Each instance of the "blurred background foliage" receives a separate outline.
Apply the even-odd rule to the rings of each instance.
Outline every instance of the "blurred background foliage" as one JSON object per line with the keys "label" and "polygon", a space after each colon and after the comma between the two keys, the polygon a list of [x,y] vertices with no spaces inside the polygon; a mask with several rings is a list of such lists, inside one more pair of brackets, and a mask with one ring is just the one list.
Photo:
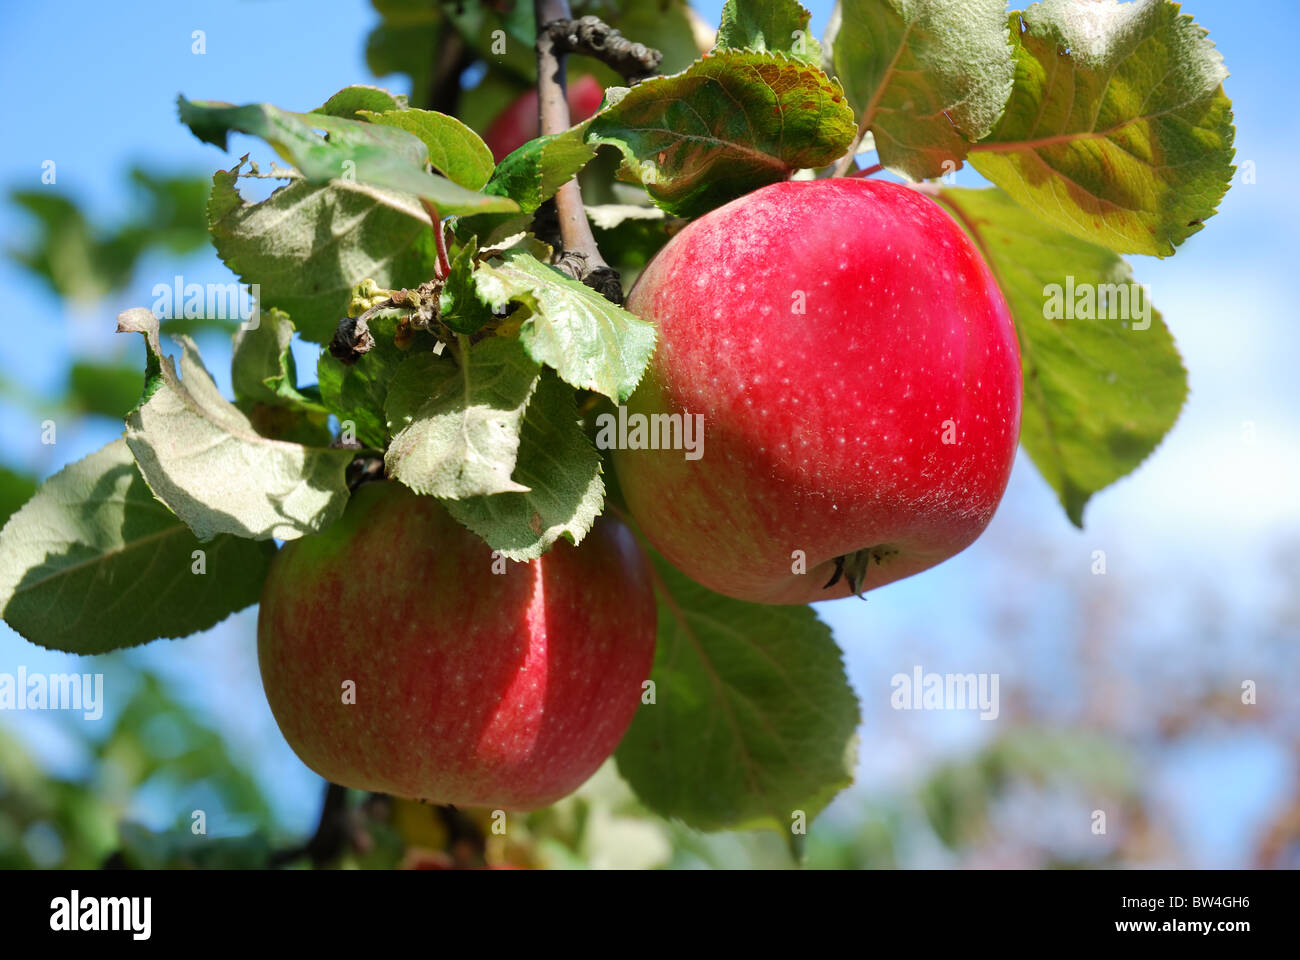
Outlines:
{"label": "blurred background foliage", "polygon": [[[1272,552],[1242,578],[1197,575],[1168,555],[1134,575],[1083,576],[1094,541],[1073,531],[1042,533],[1043,517],[1059,513],[1045,490],[1025,506],[1006,506],[972,555],[926,576],[927,590],[892,589],[902,616],[885,600],[822,609],[846,652],[864,711],[860,777],[795,844],[773,833],[699,834],[645,813],[610,763],[574,795],[544,811],[510,815],[504,836],[488,811],[455,810],[323,786],[289,755],[258,696],[251,615],[242,613],[203,637],[78,661],[59,669],[104,672],[114,705],[98,725],[77,714],[0,715],[0,868],[309,866],[392,867],[764,868],[1021,867],[1181,866],[1300,867],[1300,664],[1299,538],[1293,489],[1267,539]],[[112,436],[139,393],[142,366],[126,347],[82,332],[181,272],[226,276],[207,241],[204,210],[216,154],[208,167],[128,166],[118,186],[127,214],[99,216],[72,190],[13,184],[7,213],[24,226],[7,255],[26,277],[56,297],[71,340],[54,377],[35,389],[14,362],[0,367],[0,399],[7,421],[56,424],[80,456]],[[412,104],[457,113],[478,130],[532,83],[534,62],[507,4],[442,5],[433,0],[375,0],[349,16],[370,27],[360,54],[377,82],[410,93]],[[1000,720],[890,710],[888,677],[918,661],[965,672],[970,656],[1022,672],[1003,678]],[[665,52],[665,71],[680,69],[706,49],[721,3],[698,3],[703,17],[678,0],[607,0],[578,5]],[[56,465],[49,449],[0,447],[0,523]],[[664,224],[633,219],[600,237],[604,251],[632,275],[666,238]],[[204,355],[228,358],[230,326],[223,320],[173,320],[169,328],[206,336]],[[230,676],[163,666],[181,648],[199,663],[220,643],[229,645]],[[609,169],[590,167],[597,203],[635,202],[609,185]],[[1249,676],[1288,692],[1243,705],[1238,683]],[[31,661],[35,652],[9,633],[0,670]],[[1193,13],[1216,26],[1231,18],[1230,3],[1204,0]],[[510,38],[505,56],[491,55],[484,44],[498,26]],[[1019,467],[1008,503],[1037,480]],[[163,145],[188,141],[180,126],[154,133]],[[830,13],[825,2],[811,4],[819,27]],[[1094,833],[1095,811],[1105,812],[1106,831]],[[202,811],[207,833],[195,833],[195,811]],[[346,83],[365,80],[345,63]],[[608,84],[604,67],[582,64]],[[964,594],[945,593],[961,577]]]}

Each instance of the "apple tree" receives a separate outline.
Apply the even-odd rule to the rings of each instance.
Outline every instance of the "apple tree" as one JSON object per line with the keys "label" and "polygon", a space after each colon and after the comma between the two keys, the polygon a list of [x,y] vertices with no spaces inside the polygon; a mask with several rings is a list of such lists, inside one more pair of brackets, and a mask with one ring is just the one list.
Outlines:
{"label": "apple tree", "polygon": [[[1080,527],[1089,498],[1138,467],[1176,421],[1188,385],[1169,330],[1123,255],[1170,256],[1213,215],[1233,175],[1233,126],[1222,61],[1204,29],[1170,0],[1044,0],[1008,15],[1002,0],[841,0],[820,42],[795,0],[730,0],[707,43],[681,3],[427,2],[389,5],[366,50],[375,73],[410,75],[409,96],[358,83],[307,109],[178,98],[179,119],[193,135],[223,151],[232,132],[262,138],[280,162],[234,157],[213,175],[205,219],[215,251],[257,300],[234,334],[231,398],[221,394],[189,336],[160,339],[158,311],[142,305],[119,315],[116,329],[145,343],[143,386],[118,439],[44,481],[0,531],[0,607],[7,623],[33,643],[86,656],[197,632],[260,600],[259,653],[268,699],[287,740],[309,766],[339,785],[445,804],[530,809],[570,793],[608,757],[648,809],[702,831],[765,826],[796,836],[852,778],[859,713],[836,643],[808,603],[851,596],[935,565],[973,542],[994,514],[1019,444]],[[316,370],[297,370],[293,341],[315,345]],[[957,188],[952,173],[969,165],[990,185]],[[246,188],[265,179],[279,185],[261,200]]]}

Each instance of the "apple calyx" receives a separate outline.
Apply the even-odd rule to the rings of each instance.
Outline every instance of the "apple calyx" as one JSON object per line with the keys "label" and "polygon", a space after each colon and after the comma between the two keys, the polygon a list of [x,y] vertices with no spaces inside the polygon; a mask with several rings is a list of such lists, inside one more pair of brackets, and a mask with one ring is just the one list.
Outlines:
{"label": "apple calyx", "polygon": [[865,600],[863,585],[867,571],[873,559],[878,566],[882,565],[885,558],[898,553],[898,549],[885,545],[879,545],[860,549],[848,554],[838,556],[834,559],[835,570],[831,578],[822,588],[826,590],[834,586],[842,579],[846,580],[853,595]]}

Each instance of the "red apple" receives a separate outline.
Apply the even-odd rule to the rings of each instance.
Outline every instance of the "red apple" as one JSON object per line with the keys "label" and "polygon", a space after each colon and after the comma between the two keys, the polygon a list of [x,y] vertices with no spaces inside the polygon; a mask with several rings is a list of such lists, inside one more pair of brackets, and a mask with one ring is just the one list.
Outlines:
{"label": "red apple", "polygon": [[[482,137],[498,163],[517,148],[539,135],[539,97],[535,88],[531,88],[518,96],[495,118]],[[584,74],[568,85],[566,98],[569,106],[571,123],[576,124],[590,117],[598,110],[603,98],[603,90],[598,80],[589,74]]]}
{"label": "red apple", "polygon": [[630,311],[657,324],[660,340],[652,366],[627,407],[631,426],[637,413],[702,415],[704,443],[696,460],[679,449],[618,449],[613,456],[623,493],[644,534],[683,572],[724,595],[760,603],[800,603],[839,597],[918,573],[965,549],[987,525],[1004,491],[1015,454],[1020,424],[1021,375],[1015,330],[1003,296],[973,243],[938,204],[914,190],[887,182],[840,179],[775,183],[708,213],[675,236],[642,272],[627,301]]}
{"label": "red apple", "polygon": [[604,517],[577,548],[563,540],[542,558],[525,564],[495,560],[485,543],[455,521],[435,499],[414,494],[397,483],[374,483],[359,488],[342,519],[323,533],[291,542],[275,557],[265,586],[258,621],[259,662],[268,702],[286,740],[304,762],[323,777],[341,785],[445,804],[526,810],[552,803],[580,786],[614,750],[635,713],[653,658],[657,612],[645,558],[625,525]]}

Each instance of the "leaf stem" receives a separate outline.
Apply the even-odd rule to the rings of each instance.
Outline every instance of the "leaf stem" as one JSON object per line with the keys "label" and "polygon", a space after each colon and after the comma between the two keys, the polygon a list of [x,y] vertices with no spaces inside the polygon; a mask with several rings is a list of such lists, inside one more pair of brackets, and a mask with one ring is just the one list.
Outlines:
{"label": "leaf stem", "polygon": [[446,246],[444,226],[436,206],[422,197],[421,202],[431,221],[435,238],[437,253],[437,279],[444,280],[450,275],[450,265]]}
{"label": "leaf stem", "polygon": [[867,178],[872,176],[876,173],[880,172],[884,169],[882,164],[878,163],[867,168],[848,174],[847,178]]}

